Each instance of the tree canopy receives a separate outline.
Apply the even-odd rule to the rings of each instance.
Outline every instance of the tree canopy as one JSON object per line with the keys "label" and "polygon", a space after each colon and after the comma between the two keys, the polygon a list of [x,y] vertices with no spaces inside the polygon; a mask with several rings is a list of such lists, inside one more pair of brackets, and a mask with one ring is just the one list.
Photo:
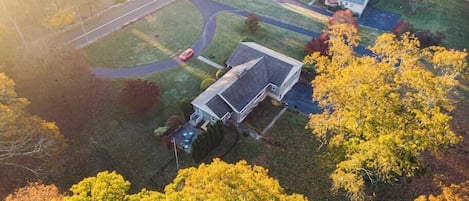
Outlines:
{"label": "tree canopy", "polygon": [[32,201],[30,200],[39,201],[59,201],[63,199],[64,195],[61,194],[58,189],[55,185],[47,185],[40,183],[36,182],[34,183],[30,183],[28,186],[17,189],[14,193],[7,196],[5,200],[6,201]]}
{"label": "tree canopy", "polygon": [[42,172],[40,169],[43,163],[46,162],[61,151],[65,145],[64,139],[55,123],[43,120],[39,117],[28,113],[27,108],[29,102],[24,98],[18,98],[14,88],[15,83],[4,74],[0,72],[0,161],[0,165],[4,166],[17,167],[25,169],[37,175]]}
{"label": "tree canopy", "polygon": [[304,62],[316,65],[318,75],[312,82],[314,90],[313,97],[325,111],[320,114],[312,114],[307,126],[324,144],[343,151],[343,160],[336,165],[336,169],[331,175],[334,189],[342,188],[346,190],[352,199],[360,199],[365,196],[364,191],[366,184],[375,184],[379,182],[391,182],[402,176],[412,176],[421,166],[421,153],[425,151],[437,151],[441,147],[453,145],[462,139],[451,130],[450,124],[451,116],[447,114],[452,110],[454,101],[448,98],[448,92],[457,84],[456,75],[467,72],[466,53],[440,47],[419,48],[419,41],[413,36],[403,35],[399,41],[395,35],[386,33],[378,37],[374,46],[370,48],[376,56],[355,56],[353,49],[360,39],[355,28],[346,24],[335,24],[329,31],[329,57],[320,56],[318,52],[304,58]]}
{"label": "tree canopy", "polygon": [[195,200],[214,200],[218,198],[223,198],[239,200],[305,200],[304,196],[296,194],[290,195],[285,194],[283,188],[280,186],[278,181],[268,176],[268,171],[260,166],[249,166],[246,161],[241,161],[235,164],[228,164],[216,158],[211,164],[202,164],[197,168],[189,168],[180,170],[173,182],[165,187],[166,200],[179,200],[190,197]]}
{"label": "tree canopy", "polygon": [[169,200],[250,200],[254,201],[275,200],[307,200],[304,196],[297,194],[289,195],[284,192],[278,181],[268,176],[268,171],[260,166],[249,166],[246,161],[241,161],[235,164],[229,164],[224,162],[219,159],[215,159],[211,164],[202,164],[197,168],[193,167],[185,169],[181,169],[172,183],[166,186],[164,194],[156,191],[152,191],[144,189],[139,193],[130,195],[126,193],[128,192],[130,185],[129,181],[125,181],[123,177],[115,172],[101,172],[95,177],[90,177],[83,180],[71,188],[73,195],[64,198],[71,201],[78,200],[82,201],[91,200],[115,200],[138,201]]}
{"label": "tree canopy", "polygon": [[415,201],[462,201],[469,200],[469,180],[464,182],[460,184],[452,184],[449,186],[444,186],[443,185],[441,194],[437,195],[431,195],[427,196],[423,195],[419,196]]}
{"label": "tree canopy", "polygon": [[73,195],[65,197],[65,201],[77,201],[112,200],[124,200],[130,187],[130,182],[126,181],[122,176],[118,174],[115,171],[111,172],[106,171],[98,173],[96,177],[89,177],[84,179],[77,184],[73,185],[70,189]]}

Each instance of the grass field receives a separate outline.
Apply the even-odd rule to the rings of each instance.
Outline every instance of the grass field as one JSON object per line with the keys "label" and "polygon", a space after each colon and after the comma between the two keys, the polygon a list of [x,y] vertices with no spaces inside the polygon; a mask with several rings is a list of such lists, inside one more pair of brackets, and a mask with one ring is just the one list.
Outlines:
{"label": "grass field", "polygon": [[149,80],[156,83],[160,88],[162,92],[160,105],[154,122],[163,124],[169,116],[176,114],[180,114],[181,112],[179,105],[180,100],[186,97],[193,99],[201,92],[200,88],[200,84],[202,80],[208,77],[215,77],[216,68],[210,66],[198,60],[194,59],[184,65],[171,70],[142,77],[140,78]]}
{"label": "grass field", "polygon": [[[193,44],[197,39],[201,32],[203,20],[201,15],[193,5],[185,0],[181,0],[173,3],[154,14],[146,17],[142,20],[108,36],[96,42],[85,48],[89,58],[94,66],[117,67],[124,67],[153,62],[174,56]],[[184,17],[180,17],[180,13],[184,13]]]}
{"label": "grass field", "polygon": [[316,21],[312,18],[307,16],[300,12],[292,10],[286,7],[274,0],[256,0],[244,1],[222,0],[214,0],[237,8],[245,9],[250,12],[261,15],[269,17],[287,23],[302,27],[303,28],[311,30],[318,32],[322,31],[324,26],[323,23]]}
{"label": "grass field", "polygon": [[[263,141],[258,141],[249,137],[241,137],[239,144],[223,159],[233,163],[242,159],[246,160],[250,164],[261,165],[269,170],[269,175],[279,180],[282,187],[289,193],[300,193],[305,195],[311,200],[345,200],[344,193],[333,193],[330,191],[331,181],[328,176],[332,170],[330,165],[326,163],[324,152],[317,152],[319,144],[310,131],[305,129],[307,119],[291,111],[287,111],[283,115],[265,136],[280,142],[288,148],[285,150],[267,144]],[[256,121],[263,122],[269,122],[275,115],[271,115],[256,115]],[[269,107],[277,107],[265,103],[262,109],[269,110]],[[258,129],[263,129],[262,125]]]}
{"label": "grass field", "polygon": [[387,0],[385,1],[380,1],[374,5],[375,7],[400,14],[402,19],[409,22],[414,25],[414,28],[423,29],[429,29],[433,31],[442,31],[446,34],[446,38],[442,44],[448,47],[460,49],[469,48],[469,22],[468,24],[469,15],[465,11],[467,4],[466,0],[451,0],[442,2],[438,1],[432,1],[427,9],[422,8],[418,9],[415,15],[410,14],[409,10],[406,6],[401,6],[403,1],[399,0]]}
{"label": "grass field", "polygon": [[203,56],[212,60],[222,65],[237,45],[243,41],[249,41],[254,42],[280,52],[301,61],[305,55],[303,51],[305,45],[310,39],[309,37],[282,29],[271,25],[261,23],[257,35],[248,35],[245,31],[244,18],[230,13],[222,13],[217,16],[217,31],[212,42],[202,54]]}

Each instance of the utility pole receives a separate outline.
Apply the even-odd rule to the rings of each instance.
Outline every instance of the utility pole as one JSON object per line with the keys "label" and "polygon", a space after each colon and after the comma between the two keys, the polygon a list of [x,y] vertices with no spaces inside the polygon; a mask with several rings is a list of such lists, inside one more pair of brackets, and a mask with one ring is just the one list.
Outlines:
{"label": "utility pole", "polygon": [[9,11],[8,10],[4,2],[4,0],[1,0],[0,2],[1,2],[4,12],[9,14],[7,14],[11,22],[15,27],[16,30],[22,41],[24,47],[25,45],[26,47],[26,41],[22,32],[19,26],[14,18],[7,12]]}
{"label": "utility pole", "polygon": [[179,169],[178,158],[178,156],[177,151],[175,138],[173,136],[173,143],[175,156],[177,169]]}

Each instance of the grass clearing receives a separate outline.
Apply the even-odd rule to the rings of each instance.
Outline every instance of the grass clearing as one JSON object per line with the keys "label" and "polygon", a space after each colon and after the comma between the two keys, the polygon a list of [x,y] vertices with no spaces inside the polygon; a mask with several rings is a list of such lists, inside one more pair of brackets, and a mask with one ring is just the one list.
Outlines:
{"label": "grass clearing", "polygon": [[[134,120],[127,118],[124,109],[115,109],[121,107],[117,101],[113,107],[116,107],[106,119],[100,122],[97,122],[91,130],[95,135],[96,140],[112,159],[117,171],[132,183],[131,187],[132,192],[137,192],[143,188],[163,190],[162,187],[173,180],[177,173],[174,157],[174,152],[166,148],[153,134],[153,130],[158,127],[163,126],[167,119],[172,115],[181,115],[181,110],[179,104],[180,100],[185,97],[193,98],[201,91],[199,87],[202,79],[206,77],[213,77],[217,69],[210,66],[197,60],[192,60],[177,68],[162,72],[140,77],[138,78],[149,80],[155,83],[161,90],[160,103],[152,118],[140,120]],[[186,154],[180,154],[179,162],[182,168],[188,167],[194,165],[190,156]]]}
{"label": "grass clearing", "polygon": [[177,68],[162,72],[140,77],[143,79],[149,80],[155,83],[161,90],[161,101],[157,111],[155,122],[159,124],[163,124],[169,116],[181,113],[178,102],[185,97],[195,98],[203,90],[200,90],[200,84],[202,80],[208,77],[214,77],[217,69],[195,59],[192,60]]}
{"label": "grass clearing", "polygon": [[386,1],[378,1],[374,6],[374,7],[400,14],[402,19],[414,25],[414,28],[423,29],[428,29],[434,32],[439,31],[443,31],[446,35],[446,39],[442,42],[446,47],[460,49],[469,48],[469,24],[467,21],[469,16],[465,11],[467,4],[467,2],[463,0],[451,0],[442,2],[438,1],[434,1],[430,3],[431,5],[426,9],[420,8],[415,15],[410,14],[409,9],[402,5],[402,0],[388,0]]}
{"label": "grass clearing", "polygon": [[[341,193],[333,193],[330,191],[331,181],[328,176],[332,170],[330,165],[323,163],[325,153],[316,151],[319,144],[310,131],[305,129],[307,119],[291,111],[287,111],[283,115],[269,131],[266,136],[280,142],[288,148],[285,150],[269,145],[262,141],[258,141],[249,137],[241,137],[239,144],[224,158],[224,160],[233,163],[242,159],[246,160],[250,164],[261,165],[269,170],[269,175],[279,180],[282,187],[289,193],[300,193],[305,195],[311,200],[345,200],[345,194]],[[269,122],[272,116],[258,116],[257,119],[267,118]]]}
{"label": "grass clearing", "polygon": [[217,31],[212,41],[212,42],[202,54],[205,57],[210,59],[219,64],[223,64],[238,44],[243,41],[249,41],[254,42],[272,49],[299,60],[302,60],[305,55],[303,50],[305,45],[310,39],[309,37],[267,24],[260,23],[260,27],[256,35],[248,35],[245,30],[244,21],[244,17],[229,13],[222,13],[217,16]]}
{"label": "grass clearing", "polygon": [[[141,20],[107,36],[104,38],[86,47],[85,50],[93,65],[97,66],[116,67],[125,67],[148,63],[164,59],[175,56],[188,47],[190,47],[197,39],[201,32],[203,24],[202,16],[194,6],[186,0],[181,0],[175,2],[160,10],[155,14],[148,16]],[[181,17],[181,13],[184,13],[184,17]]]}
{"label": "grass clearing", "polygon": [[290,9],[281,4],[274,0],[256,0],[244,1],[222,0],[214,0],[237,8],[243,9],[256,14],[261,15],[275,19],[285,23],[287,23],[301,27],[307,29],[318,32],[322,31],[324,26],[322,22],[315,21],[315,18],[309,17],[302,12],[297,11],[299,10]]}

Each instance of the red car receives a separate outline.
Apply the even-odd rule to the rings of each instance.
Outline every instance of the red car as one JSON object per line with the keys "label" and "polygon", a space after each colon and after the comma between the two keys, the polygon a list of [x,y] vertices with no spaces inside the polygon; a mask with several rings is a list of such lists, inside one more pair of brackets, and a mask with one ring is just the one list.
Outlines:
{"label": "red car", "polygon": [[192,56],[193,56],[194,52],[193,49],[189,48],[187,49],[180,54],[179,57],[180,60],[184,61],[188,59]]}

